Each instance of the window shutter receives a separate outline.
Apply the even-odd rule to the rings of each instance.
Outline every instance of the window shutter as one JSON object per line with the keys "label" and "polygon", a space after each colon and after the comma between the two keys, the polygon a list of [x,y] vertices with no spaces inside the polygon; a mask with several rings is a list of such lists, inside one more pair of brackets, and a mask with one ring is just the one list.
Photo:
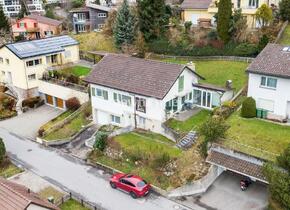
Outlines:
{"label": "window shutter", "polygon": [[20,28],[20,24],[21,23],[17,22],[17,28]]}
{"label": "window shutter", "polygon": [[27,23],[24,23],[24,27],[27,28]]}

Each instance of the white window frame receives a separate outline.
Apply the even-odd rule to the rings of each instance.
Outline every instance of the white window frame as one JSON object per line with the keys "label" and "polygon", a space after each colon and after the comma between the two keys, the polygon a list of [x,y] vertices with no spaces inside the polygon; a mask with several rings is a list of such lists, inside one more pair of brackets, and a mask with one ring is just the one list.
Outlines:
{"label": "white window frame", "polygon": [[4,62],[4,61],[3,57],[0,57],[0,64],[3,64]]}
{"label": "white window frame", "polygon": [[[92,87],[92,96],[105,100],[109,100],[109,97],[108,92],[109,91],[98,88]],[[105,96],[106,94],[106,98]]]}
{"label": "white window frame", "polygon": [[[112,124],[116,124],[120,125],[121,123],[121,117],[116,115],[111,114],[110,116],[110,120]],[[120,120],[115,120],[118,119]]]}
{"label": "white window frame", "polygon": [[33,74],[28,75],[28,80],[32,81],[30,80],[36,80],[36,74],[35,73]]}
{"label": "white window frame", "polygon": [[[34,60],[30,60],[26,61],[26,67],[30,67],[37,66],[42,64],[42,59],[36,59]],[[29,64],[32,62],[32,65]]]}
{"label": "white window frame", "polygon": [[107,16],[107,14],[105,13],[98,13],[98,18],[106,18]]}
{"label": "white window frame", "polygon": [[[260,82],[260,86],[261,88],[265,88],[269,89],[276,90],[277,88],[278,79],[274,77],[265,76],[261,76]],[[269,79],[273,79],[276,80],[276,86],[274,87],[268,85],[268,81]],[[265,84],[262,84],[262,81],[264,77],[265,79]]]}

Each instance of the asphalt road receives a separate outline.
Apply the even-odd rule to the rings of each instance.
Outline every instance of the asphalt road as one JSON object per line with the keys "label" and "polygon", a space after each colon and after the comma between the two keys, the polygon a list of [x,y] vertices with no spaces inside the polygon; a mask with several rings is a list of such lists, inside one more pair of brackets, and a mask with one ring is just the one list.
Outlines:
{"label": "asphalt road", "polygon": [[[25,168],[53,183],[65,190],[78,194],[88,201],[100,205],[104,208],[110,210],[183,210],[187,208],[163,197],[152,194],[148,197],[134,200],[128,195],[120,191],[111,189],[108,183],[109,176],[103,173],[103,171],[90,167],[78,160],[70,157],[55,150],[45,148],[38,144],[10,132],[4,128],[0,128],[0,135],[3,139],[9,156]],[[19,125],[19,129],[21,129],[21,125]]]}

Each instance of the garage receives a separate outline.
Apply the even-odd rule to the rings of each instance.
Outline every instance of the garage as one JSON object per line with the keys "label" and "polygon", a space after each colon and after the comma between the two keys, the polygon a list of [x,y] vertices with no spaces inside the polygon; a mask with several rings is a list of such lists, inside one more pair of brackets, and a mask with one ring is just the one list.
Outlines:
{"label": "garage", "polygon": [[53,97],[49,95],[46,94],[45,96],[46,100],[46,103],[50,105],[54,105],[53,101]]}
{"label": "garage", "polygon": [[56,105],[58,108],[62,108],[63,110],[64,106],[64,100],[59,98],[56,98]]}
{"label": "garage", "polygon": [[63,99],[59,98],[46,94],[45,93],[46,104],[50,105],[57,108],[64,109],[65,109],[65,101]]}

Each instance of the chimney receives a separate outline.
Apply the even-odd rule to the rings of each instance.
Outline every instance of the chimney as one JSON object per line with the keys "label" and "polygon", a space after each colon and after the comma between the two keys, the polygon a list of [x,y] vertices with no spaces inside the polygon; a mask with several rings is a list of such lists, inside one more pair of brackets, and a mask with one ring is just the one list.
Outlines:
{"label": "chimney", "polygon": [[232,89],[233,88],[232,85],[232,80],[227,80],[226,83],[226,88],[228,89]]}
{"label": "chimney", "polygon": [[194,64],[191,60],[190,62],[186,64],[187,67],[194,71],[195,71],[195,62]]}

